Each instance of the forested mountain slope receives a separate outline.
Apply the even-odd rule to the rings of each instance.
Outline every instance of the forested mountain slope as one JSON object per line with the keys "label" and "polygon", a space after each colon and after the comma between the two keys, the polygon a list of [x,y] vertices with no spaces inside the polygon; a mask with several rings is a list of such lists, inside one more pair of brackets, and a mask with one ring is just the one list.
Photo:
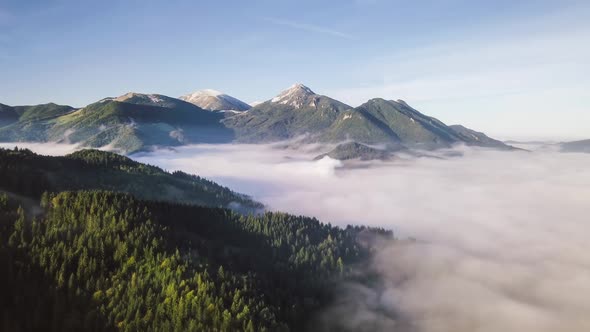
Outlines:
{"label": "forested mountain slope", "polygon": [[358,244],[357,237],[365,233],[391,237],[391,232],[354,227],[342,229],[323,224],[314,219],[277,213],[246,217],[226,210],[159,202],[140,201],[129,195],[104,192],[64,192],[59,194],[43,195],[40,212],[34,217],[19,207],[19,203],[5,194],[0,194],[0,263],[4,268],[0,285],[2,311],[0,329],[4,331],[46,330],[51,331],[85,330],[92,331],[120,330],[127,331],[269,331],[307,330],[311,314],[330,302],[336,281],[348,278],[351,266],[368,258],[371,249]]}
{"label": "forested mountain slope", "polygon": [[27,150],[20,149],[9,150],[0,148],[0,189],[32,197],[39,197],[45,191],[56,192],[70,190],[106,190],[130,193],[139,198],[220,207],[231,207],[251,211],[262,208],[261,204],[244,195],[232,191],[211,181],[181,172],[168,173],[157,167],[143,164],[114,153],[96,150],[83,150],[61,157],[42,156]]}

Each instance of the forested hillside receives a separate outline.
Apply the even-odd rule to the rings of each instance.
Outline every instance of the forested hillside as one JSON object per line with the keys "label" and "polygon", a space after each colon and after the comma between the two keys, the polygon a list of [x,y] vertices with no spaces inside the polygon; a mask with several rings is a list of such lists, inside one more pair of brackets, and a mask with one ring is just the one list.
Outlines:
{"label": "forested hillside", "polygon": [[7,331],[44,330],[61,331],[77,330],[170,331],[258,331],[305,330],[311,313],[329,303],[335,282],[347,277],[353,265],[361,262],[370,255],[370,248],[359,245],[357,238],[362,232],[391,237],[391,232],[356,227],[336,228],[313,219],[278,213],[269,213],[258,216],[245,216],[221,209],[139,200],[128,194],[92,191],[43,194],[40,209],[24,210],[12,195],[0,194],[0,260],[3,267],[3,280],[0,284],[2,311],[0,330]]}
{"label": "forested hillside", "polygon": [[61,157],[42,156],[25,149],[0,149],[0,188],[17,194],[39,198],[44,191],[55,192],[70,190],[105,190],[130,193],[139,198],[203,205],[215,207],[231,207],[244,211],[252,211],[263,208],[261,204],[244,195],[236,193],[227,188],[200,177],[180,172],[168,173],[157,167],[143,164],[113,153],[96,150],[83,150]]}
{"label": "forested hillside", "polygon": [[370,248],[357,242],[358,236],[365,233],[391,237],[391,232],[360,227],[336,228],[314,219],[279,213],[246,215],[220,208],[236,202],[253,211],[261,207],[259,203],[207,180],[180,172],[168,173],[156,167],[139,163],[118,154],[86,149],[63,157],[45,157],[23,149],[0,150],[0,262],[5,268],[0,289],[3,295],[0,331],[50,330],[201,331],[246,331],[305,330],[313,312],[331,302],[336,281],[348,278],[352,267],[370,258]]}

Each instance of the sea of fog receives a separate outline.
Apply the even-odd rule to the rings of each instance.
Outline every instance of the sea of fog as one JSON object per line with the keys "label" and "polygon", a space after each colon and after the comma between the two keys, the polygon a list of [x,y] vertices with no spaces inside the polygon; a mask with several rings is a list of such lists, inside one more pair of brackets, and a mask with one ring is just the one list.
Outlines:
{"label": "sea of fog", "polygon": [[[336,305],[322,313],[322,322],[328,326],[334,321],[362,330],[450,332],[462,331],[503,332],[590,331],[590,197],[590,154],[560,153],[546,147],[531,151],[502,152],[476,148],[458,147],[452,151],[455,157],[430,157],[401,156],[391,161],[350,164],[327,158],[314,162],[315,149],[297,151],[262,145],[196,145],[135,155],[134,159],[170,170],[181,170],[212,179],[237,191],[251,195],[270,209],[311,216],[336,225],[363,224],[391,228],[398,238],[413,237],[416,241],[392,241],[381,246],[370,266],[386,281],[378,287],[372,288],[353,284],[347,285]],[[43,154],[64,154],[76,148],[71,146],[18,144]]]}

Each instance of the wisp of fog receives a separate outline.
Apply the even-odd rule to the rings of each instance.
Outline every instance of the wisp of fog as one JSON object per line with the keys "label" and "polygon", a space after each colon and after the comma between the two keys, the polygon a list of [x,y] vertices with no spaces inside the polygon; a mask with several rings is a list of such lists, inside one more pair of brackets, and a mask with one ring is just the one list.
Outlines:
{"label": "wisp of fog", "polygon": [[237,191],[248,194],[267,205],[269,209],[317,217],[322,221],[338,225],[363,224],[393,229],[398,239],[413,238],[413,241],[397,240],[381,244],[368,268],[379,275],[381,282],[375,287],[351,283],[344,285],[334,306],[319,314],[318,328],[337,330],[342,327],[358,330],[459,332],[464,331],[498,332],[590,331],[590,167],[590,154],[566,154],[548,150],[503,152],[457,146],[462,156],[439,158],[402,156],[391,161],[349,164],[327,158],[312,162],[315,152],[285,149],[262,145],[195,145],[133,156],[137,160],[160,166],[168,170],[181,170],[212,179]]}

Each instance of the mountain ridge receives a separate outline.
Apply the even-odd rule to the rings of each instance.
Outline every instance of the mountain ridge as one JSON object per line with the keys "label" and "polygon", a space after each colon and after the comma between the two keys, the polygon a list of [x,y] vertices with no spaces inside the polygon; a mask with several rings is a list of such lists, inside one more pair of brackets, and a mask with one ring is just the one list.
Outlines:
{"label": "mountain ridge", "polygon": [[317,94],[302,84],[298,83],[282,91],[272,99],[263,102],[253,107],[245,113],[234,115],[223,120],[224,124],[235,131],[238,142],[257,143],[264,143],[290,139],[327,128],[340,112],[352,107],[329,97]]}
{"label": "mountain ridge", "polygon": [[586,153],[590,153],[590,139],[585,139],[587,140],[582,140],[566,142],[560,143],[559,146],[562,152],[571,152]]}
{"label": "mountain ridge", "polygon": [[[24,141],[73,143],[88,147],[113,149],[127,154],[159,147],[172,147],[196,143],[271,143],[303,137],[301,143],[325,143],[336,144],[351,141],[364,145],[385,145],[386,149],[397,150],[400,146],[419,149],[429,149],[446,148],[458,143],[507,150],[511,147],[480,132],[458,125],[449,126],[437,119],[423,114],[402,100],[371,99],[356,108],[324,95],[318,94],[308,87],[297,82],[274,97],[252,107],[232,97],[215,90],[200,90],[191,95],[198,97],[214,98],[213,102],[236,100],[243,104],[239,108],[248,110],[213,110],[217,108],[231,108],[227,106],[214,107],[211,103],[205,104],[212,109],[205,109],[196,105],[190,94],[182,97],[187,100],[162,95],[130,92],[117,97],[108,97],[78,109],[66,105],[46,104],[31,106],[16,106],[0,105],[0,142],[20,142]],[[358,145],[354,151],[366,151]]]}

